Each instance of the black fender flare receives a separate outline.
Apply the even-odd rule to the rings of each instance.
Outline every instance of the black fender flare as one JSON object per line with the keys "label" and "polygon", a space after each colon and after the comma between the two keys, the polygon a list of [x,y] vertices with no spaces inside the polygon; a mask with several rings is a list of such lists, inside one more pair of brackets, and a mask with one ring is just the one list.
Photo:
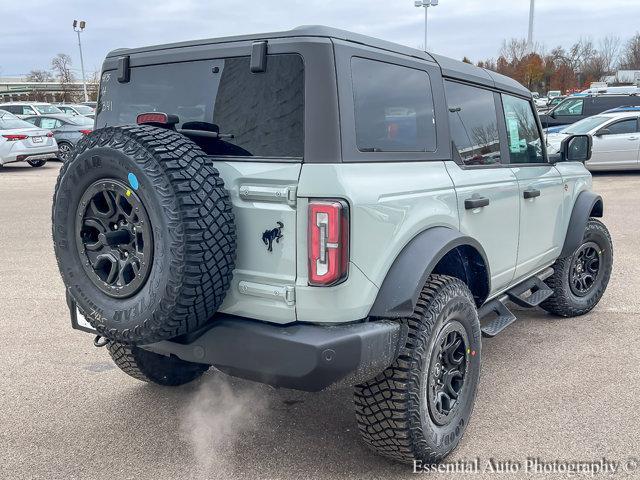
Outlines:
{"label": "black fender flare", "polygon": [[[481,256],[487,271],[487,281],[490,281],[489,266],[485,252],[481,245],[473,238],[465,235],[454,229],[440,226],[427,229],[415,236],[400,252],[389,269],[370,311],[369,316],[374,317],[397,318],[407,316],[413,313],[418,297],[429,276],[440,261],[446,255],[457,247],[466,246],[474,248]],[[491,288],[487,285],[487,293]]]}
{"label": "black fender flare", "polygon": [[589,217],[603,217],[604,204],[601,196],[591,191],[583,191],[578,196],[574,205],[571,215],[563,247],[561,252],[558,258],[563,258],[572,255],[582,242],[582,241]]}

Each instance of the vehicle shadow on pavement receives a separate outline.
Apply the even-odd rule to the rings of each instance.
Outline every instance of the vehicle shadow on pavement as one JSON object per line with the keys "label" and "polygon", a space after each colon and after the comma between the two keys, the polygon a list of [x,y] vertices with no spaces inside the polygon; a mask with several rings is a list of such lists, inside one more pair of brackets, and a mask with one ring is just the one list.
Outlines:
{"label": "vehicle shadow on pavement", "polygon": [[[307,393],[281,389],[277,390],[267,386],[232,378],[212,369],[201,380],[175,390],[150,385],[126,383],[117,395],[110,396],[96,409],[102,418],[90,433],[77,432],[95,446],[95,438],[126,437],[129,451],[120,457],[120,462],[135,460],[143,465],[156,464],[162,477],[173,470],[181,473],[180,477],[201,478],[270,478],[355,476],[359,478],[378,478],[374,472],[386,471],[400,476],[411,474],[412,466],[397,464],[377,456],[362,443],[354,420],[354,408],[350,389],[316,393]],[[109,450],[118,449],[122,439],[109,444]],[[114,371],[112,375],[121,377],[122,372]]]}

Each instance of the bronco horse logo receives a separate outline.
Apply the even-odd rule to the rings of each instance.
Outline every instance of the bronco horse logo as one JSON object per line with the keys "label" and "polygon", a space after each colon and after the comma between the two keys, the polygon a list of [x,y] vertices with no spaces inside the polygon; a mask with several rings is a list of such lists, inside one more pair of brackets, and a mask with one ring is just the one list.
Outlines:
{"label": "bronco horse logo", "polygon": [[279,221],[277,223],[278,227],[270,230],[267,230],[263,233],[262,238],[263,243],[266,245],[269,252],[273,252],[273,241],[275,240],[276,243],[279,243],[280,239],[283,238],[282,231],[284,224]]}

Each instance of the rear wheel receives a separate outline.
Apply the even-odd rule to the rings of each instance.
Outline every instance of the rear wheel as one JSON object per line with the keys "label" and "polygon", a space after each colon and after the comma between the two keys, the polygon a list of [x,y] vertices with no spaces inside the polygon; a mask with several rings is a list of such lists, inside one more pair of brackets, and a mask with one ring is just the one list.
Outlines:
{"label": "rear wheel", "polygon": [[27,162],[31,167],[38,168],[43,166],[46,164],[46,160],[41,160],[43,159],[39,160],[28,160]]}
{"label": "rear wheel", "polygon": [[554,295],[541,304],[542,308],[551,313],[566,317],[572,317],[585,314],[596,306],[607,288],[613,264],[613,248],[610,235],[605,225],[598,220],[592,218],[588,221],[582,243],[571,256],[559,259],[553,264],[554,274],[544,282],[554,291]]}
{"label": "rear wheel", "polygon": [[365,442],[378,453],[398,461],[410,463],[416,460],[425,463],[437,463],[453,451],[458,444],[468,424],[475,400],[480,370],[481,337],[480,326],[473,297],[467,286],[457,278],[432,274],[424,286],[412,316],[401,319],[408,332],[405,344],[395,362],[379,376],[355,388],[356,416],[360,432]]}
{"label": "rear wheel", "polygon": [[65,162],[69,159],[70,154],[73,148],[74,147],[70,144],[65,142],[60,142],[58,145],[58,158],[60,161]]}
{"label": "rear wheel", "polygon": [[179,386],[190,382],[198,378],[208,370],[208,365],[187,362],[175,357],[169,357],[154,353],[134,346],[121,344],[116,342],[108,342],[107,348],[110,355],[115,364],[124,372],[132,377],[145,382],[153,383],[164,386]]}

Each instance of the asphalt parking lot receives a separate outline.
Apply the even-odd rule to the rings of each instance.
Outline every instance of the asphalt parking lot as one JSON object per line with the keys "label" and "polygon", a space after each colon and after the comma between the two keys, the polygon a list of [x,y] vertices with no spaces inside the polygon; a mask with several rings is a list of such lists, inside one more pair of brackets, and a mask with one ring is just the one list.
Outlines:
{"label": "asphalt parking lot", "polygon": [[[203,478],[413,478],[411,467],[394,464],[369,452],[362,444],[355,425],[350,390],[312,394],[280,390],[229,378],[211,370],[201,381],[183,388],[169,389],[143,384],[121,373],[112,364],[105,349],[93,348],[91,336],[72,330],[52,249],[50,220],[51,200],[59,164],[54,162],[39,169],[19,165],[0,168],[0,436],[0,477],[9,479],[36,478],[131,478],[142,479]],[[608,290],[597,309],[580,319],[558,319],[539,311],[523,313],[520,320],[496,338],[484,343],[482,378],[474,415],[463,441],[448,461],[479,459],[482,471],[490,459],[525,463],[529,456],[546,461],[594,461],[604,459],[624,463],[630,458],[640,458],[640,348],[639,341],[640,297],[640,214],[640,174],[597,174],[593,187],[605,198],[605,220],[613,236],[616,263]],[[531,477],[522,470],[499,475],[503,478]],[[468,478],[497,478],[487,471]],[[640,475],[639,471],[615,474],[615,478]],[[550,474],[544,478],[561,478],[563,474]]]}

